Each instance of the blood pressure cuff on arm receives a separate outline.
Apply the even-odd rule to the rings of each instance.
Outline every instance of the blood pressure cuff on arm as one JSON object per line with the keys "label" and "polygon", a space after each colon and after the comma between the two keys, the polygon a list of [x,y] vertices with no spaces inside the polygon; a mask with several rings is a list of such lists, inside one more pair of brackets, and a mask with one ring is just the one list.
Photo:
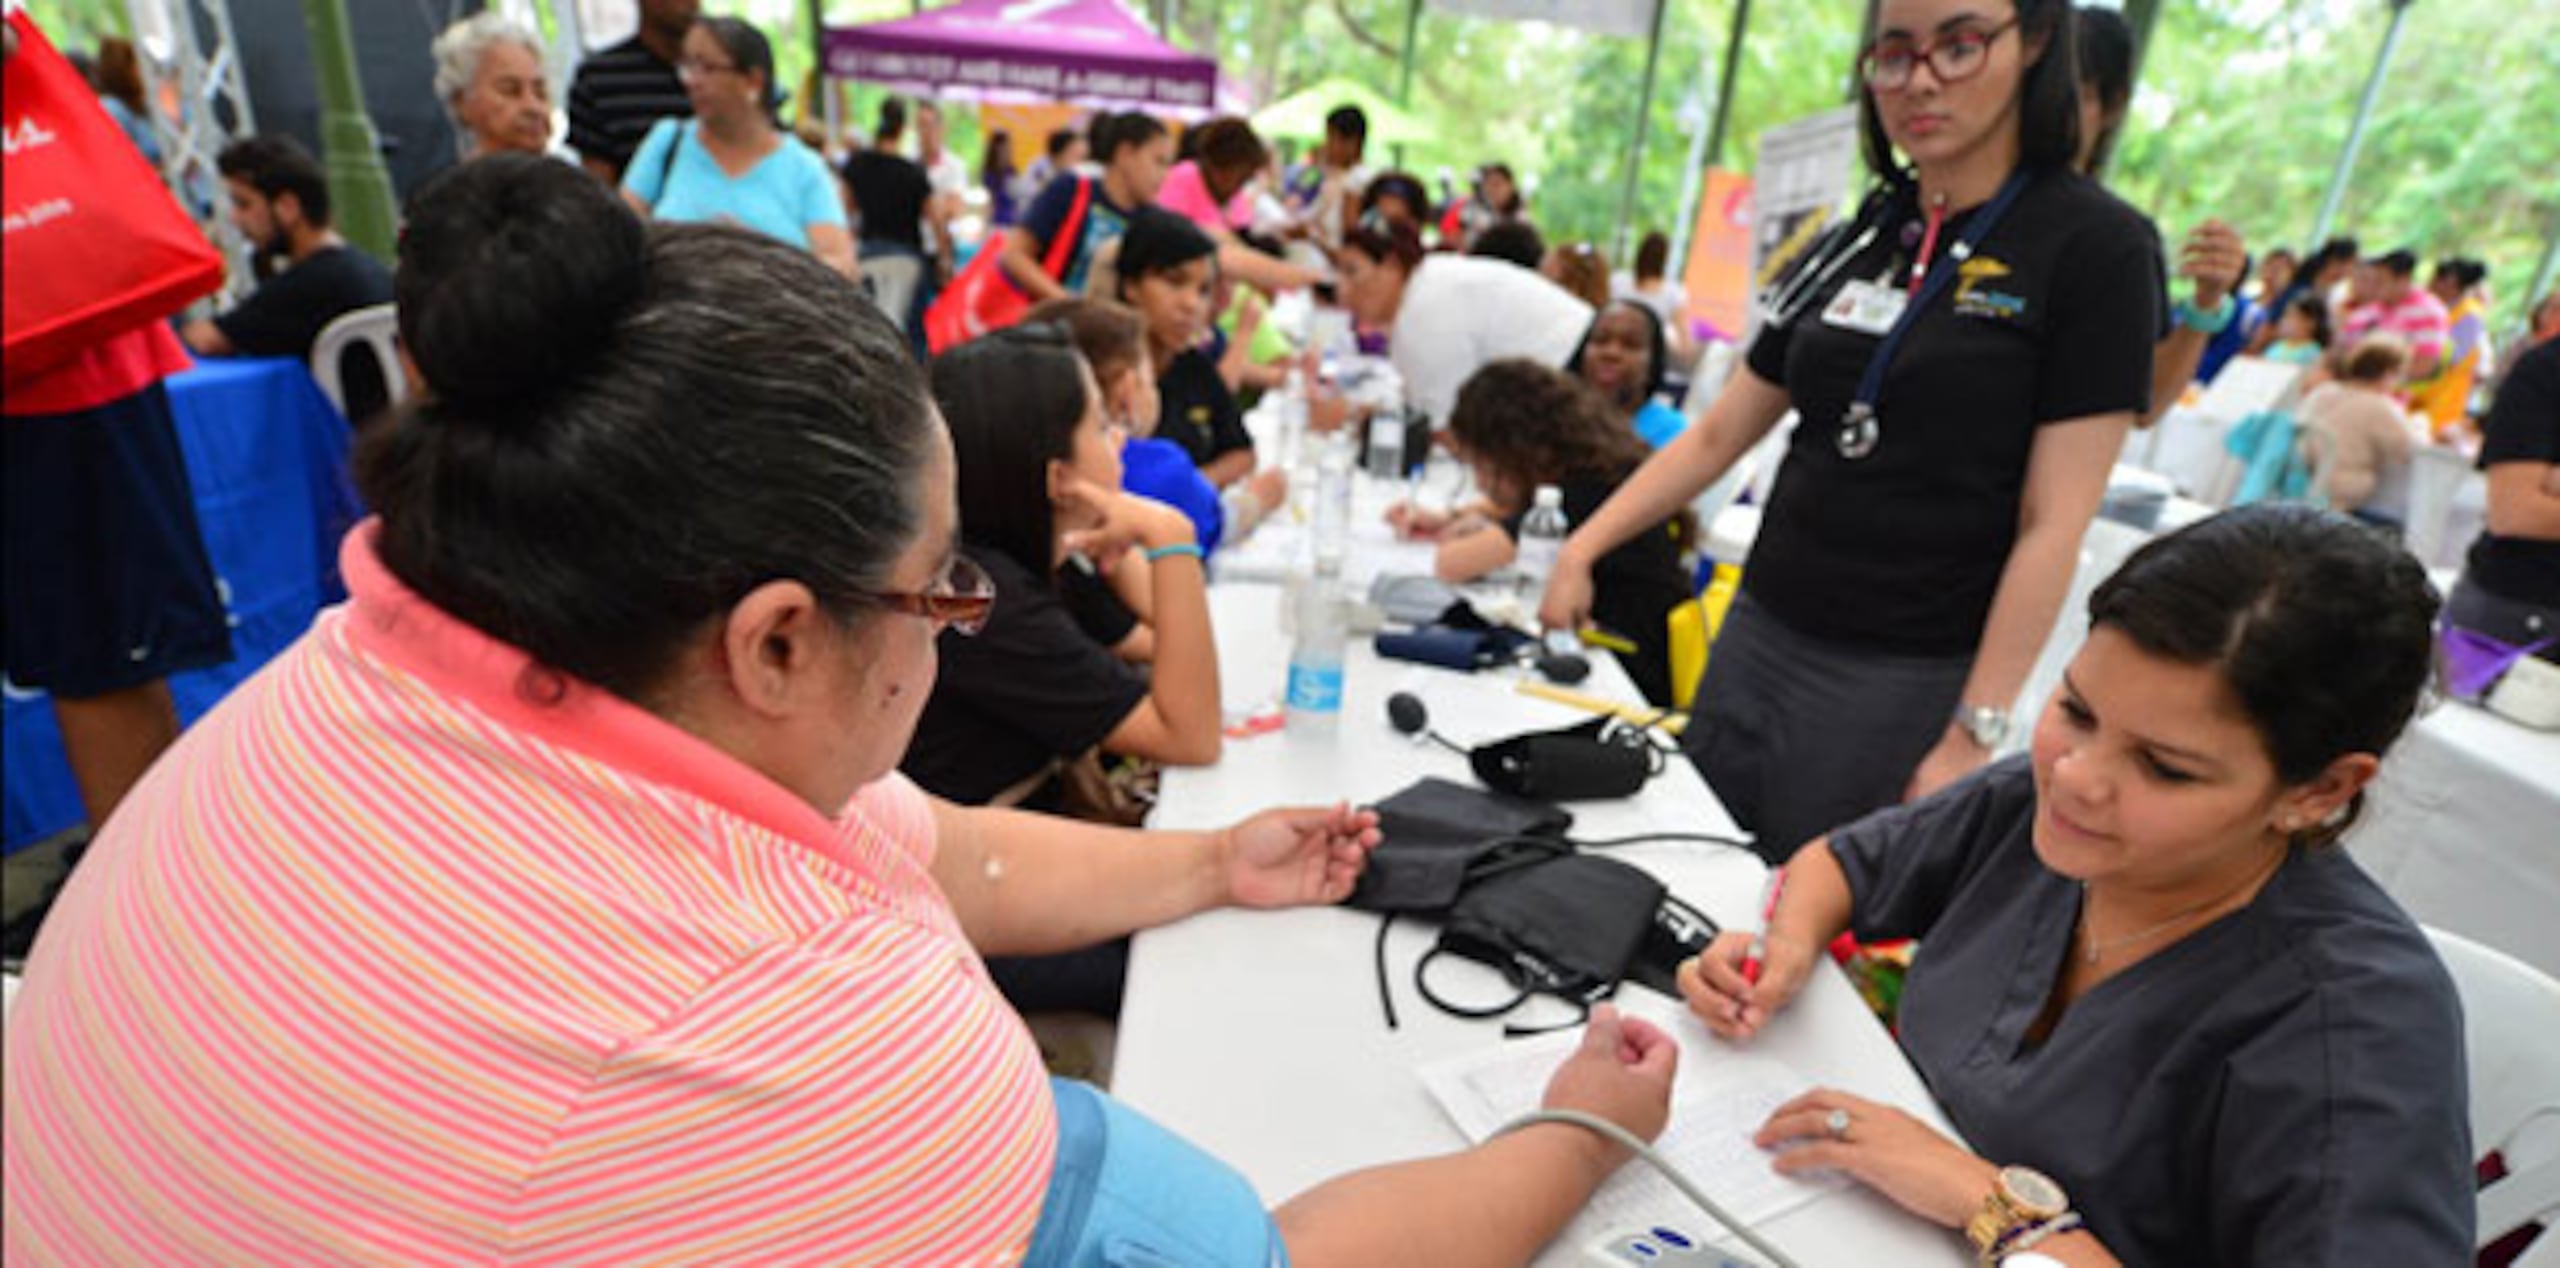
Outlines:
{"label": "blood pressure cuff on arm", "polygon": [[1024,1268],[1187,1268],[1196,1264],[1238,1268],[1287,1268],[1289,1261],[1282,1238],[1251,1184],[1225,1163],[1081,1082],[1051,1079],[1059,1123],[1058,1152]]}

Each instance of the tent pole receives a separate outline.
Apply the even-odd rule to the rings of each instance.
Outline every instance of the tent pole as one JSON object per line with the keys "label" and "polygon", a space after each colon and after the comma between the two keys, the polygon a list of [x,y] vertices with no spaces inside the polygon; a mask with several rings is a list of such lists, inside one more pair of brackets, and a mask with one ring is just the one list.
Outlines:
{"label": "tent pole", "polygon": [[[1414,76],[1418,29],[1423,0],[1408,0],[1395,102],[1399,107],[1410,110],[1411,87]],[[1390,147],[1391,161],[1395,167],[1402,168],[1404,161],[1404,144],[1400,141]]]}
{"label": "tent pole", "polygon": [[825,0],[807,0],[806,8],[811,30],[810,36],[815,70],[809,84],[817,100],[799,103],[802,118],[816,117],[821,120],[827,145],[831,151],[842,144],[841,115],[837,108],[833,83],[827,69],[826,31],[824,14]]}
{"label": "tent pole", "polygon": [[1730,30],[1717,86],[1717,99],[1706,143],[1707,162],[1721,162],[1724,138],[1728,126],[1738,68],[1738,59],[1745,40],[1750,11],[1750,0],[1733,0],[1734,7]]}
{"label": "tent pole", "polygon": [[2347,138],[2319,212],[2311,237],[2312,241],[2326,241],[2342,203],[2353,168],[2378,97],[2403,31],[2405,18],[2412,0],[2390,0],[2392,9],[2390,23],[2363,92]]}
{"label": "tent pole", "polygon": [[1689,239],[1696,218],[1696,204],[1705,167],[1720,160],[1724,136],[1727,129],[1739,54],[1747,30],[1750,0],[1735,0],[1730,31],[1716,85],[1716,102],[1710,126],[1694,134],[1685,166],[1679,216],[1674,225],[1670,267],[1677,269],[1685,268]]}
{"label": "tent pole", "polygon": [[397,239],[397,201],[380,150],[379,135],[367,110],[352,44],[350,23],[342,0],[301,0],[318,90],[324,171],[335,210],[336,225],[347,240],[382,261],[395,258]]}
{"label": "tent pole", "polygon": [[1623,260],[1627,257],[1628,240],[1650,120],[1650,107],[1656,76],[1667,0],[1655,0],[1641,89],[1637,100],[1635,134],[1628,158],[1611,255],[1613,260]]}

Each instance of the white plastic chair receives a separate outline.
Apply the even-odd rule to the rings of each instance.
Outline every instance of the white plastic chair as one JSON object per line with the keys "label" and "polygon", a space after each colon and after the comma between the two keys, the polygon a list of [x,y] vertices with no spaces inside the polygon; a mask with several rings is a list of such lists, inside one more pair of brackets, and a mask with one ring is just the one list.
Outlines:
{"label": "white plastic chair", "polygon": [[2432,444],[2416,447],[2406,469],[2407,497],[2404,521],[2406,528],[2404,540],[2411,553],[2430,567],[2459,565],[2470,544],[2468,537],[2457,540],[2453,525],[2457,496],[2466,481],[2475,477],[2469,459],[2457,451]]}
{"label": "white plastic chair", "polygon": [[2473,1148],[2479,1155],[2503,1151],[2509,1174],[2480,1192],[2476,1243],[2483,1247],[2532,1222],[2545,1228],[2517,1265],[2560,1263],[2560,982],[2501,952],[2432,927],[2426,931],[2455,982],[2463,1006]]}
{"label": "white plastic chair", "polygon": [[409,384],[399,356],[396,305],[386,303],[348,312],[331,321],[314,340],[310,367],[319,387],[341,414],[356,422],[348,413],[343,371],[346,353],[360,344],[376,359],[387,395],[387,406],[397,406],[407,398]]}

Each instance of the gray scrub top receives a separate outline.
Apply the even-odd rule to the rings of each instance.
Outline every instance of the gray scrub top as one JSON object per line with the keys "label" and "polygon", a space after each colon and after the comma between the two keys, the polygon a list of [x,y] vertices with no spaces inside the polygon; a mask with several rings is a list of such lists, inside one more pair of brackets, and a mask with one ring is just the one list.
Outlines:
{"label": "gray scrub top", "polygon": [[2043,867],[2030,844],[2036,797],[2026,758],[1999,762],[1923,802],[1878,812],[1829,837],[1854,897],[1853,931],[1863,940],[1917,937],[1922,943],[1902,995],[1899,1040],[1952,1121],[1978,1154],[2000,1165],[2026,1164],[2057,1178],[2106,1247],[2131,1265],[2467,1265],[2472,1259],[2475,1201],[2460,1008],[2452,982],[2418,927],[2338,848],[2294,852],[2254,900],[2089,991],[2062,1014],[2041,1047],[2022,1045],[2072,950],[2078,886]]}

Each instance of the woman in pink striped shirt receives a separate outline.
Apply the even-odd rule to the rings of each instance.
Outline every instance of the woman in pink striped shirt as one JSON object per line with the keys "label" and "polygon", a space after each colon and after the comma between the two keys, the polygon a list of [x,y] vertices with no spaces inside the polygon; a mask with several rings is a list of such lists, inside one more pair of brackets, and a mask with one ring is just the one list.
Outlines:
{"label": "woman in pink striped shirt", "polygon": [[[1349,891],[1376,836],[1371,817],[1342,808],[1271,811],[1214,834],[1131,833],[933,801],[893,773],[935,675],[935,633],[982,620],[993,597],[956,555],[951,447],[896,336],[849,285],[803,253],[731,228],[643,225],[580,173],[524,156],[490,156],[450,171],[412,203],[398,278],[403,335],[432,393],[369,442],[360,473],[377,515],[348,538],[342,560],[353,597],[186,736],[107,824],[41,936],[6,1036],[6,1258],[14,1263],[610,1262],[1077,1263],[1140,1252],[1158,1263],[1390,1260],[1427,1228],[1442,1262],[1516,1262],[1534,1253],[1621,1159],[1616,1147],[1569,1125],[1537,1125],[1468,1152],[1343,1177],[1266,1216],[1242,1177],[1080,1085],[1051,1083],[979,956],[1066,950],[1213,906],[1334,902]],[[1658,1031],[1603,1016],[1547,1097],[1653,1135],[1664,1122],[1674,1049]]]}

